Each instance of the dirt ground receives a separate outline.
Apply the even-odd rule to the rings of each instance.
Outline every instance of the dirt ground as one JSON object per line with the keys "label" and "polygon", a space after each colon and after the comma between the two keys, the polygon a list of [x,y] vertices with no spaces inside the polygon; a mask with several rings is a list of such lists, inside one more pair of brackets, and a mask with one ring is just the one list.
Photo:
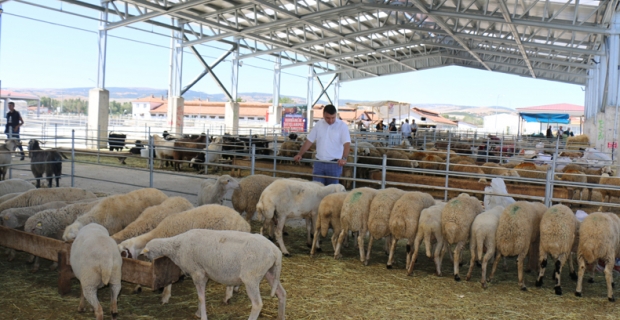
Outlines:
{"label": "dirt ground", "polygon": [[[574,297],[575,283],[568,277],[568,266],[562,272],[563,296],[555,296],[551,277],[553,262],[549,262],[543,288],[535,288],[535,273],[526,273],[525,279],[528,291],[520,291],[517,284],[516,263],[514,258],[508,259],[508,271],[498,268],[496,277],[485,291],[480,285],[480,267],[475,267],[472,281],[455,282],[451,275],[452,264],[446,256],[443,262],[443,277],[434,276],[434,263],[421,253],[413,276],[407,277],[405,271],[405,243],[401,242],[397,249],[394,269],[389,270],[384,266],[387,259],[382,249],[383,241],[375,242],[369,266],[364,266],[359,260],[358,250],[351,245],[343,250],[343,259],[334,261],[330,240],[323,240],[323,252],[312,259],[305,245],[305,228],[291,228],[284,241],[293,257],[283,259],[282,283],[287,292],[287,319],[506,319],[525,318],[550,319],[559,317],[569,319],[617,319],[620,312],[617,303],[607,302],[603,273],[595,273],[595,282],[591,284],[584,281],[583,298]],[[78,313],[79,283],[75,278],[72,282],[72,292],[62,298],[57,292],[57,272],[46,270],[51,262],[43,262],[39,273],[31,273],[27,255],[19,252],[15,261],[9,262],[0,254],[0,319],[93,319],[93,312]],[[142,294],[132,294],[133,284],[124,283],[119,302],[119,319],[192,319],[198,302],[194,285],[190,278],[173,285],[172,297],[167,305],[160,305],[158,294],[146,289]],[[117,194],[148,186],[148,172],[83,164],[75,164],[75,186],[96,192]],[[207,312],[210,319],[247,319],[251,306],[243,287],[233,297],[228,306],[222,303],[225,290],[223,285],[211,282],[207,286]],[[196,193],[201,176],[180,177],[156,172],[155,187],[172,191],[164,191],[170,195],[183,195],[196,204]],[[269,297],[270,286],[263,280],[261,290],[264,305],[260,319],[275,319],[277,314],[277,299]],[[109,288],[99,290],[99,299],[104,309],[105,319],[109,319]],[[31,173],[24,168],[14,168],[13,178],[31,178]],[[460,275],[464,279],[469,263],[469,253],[466,249]],[[94,179],[130,183],[138,186],[125,186]],[[63,178],[60,186],[70,186],[70,178]],[[257,232],[260,226],[258,222],[253,222],[253,232]],[[64,173],[70,172],[70,163],[65,163]]]}

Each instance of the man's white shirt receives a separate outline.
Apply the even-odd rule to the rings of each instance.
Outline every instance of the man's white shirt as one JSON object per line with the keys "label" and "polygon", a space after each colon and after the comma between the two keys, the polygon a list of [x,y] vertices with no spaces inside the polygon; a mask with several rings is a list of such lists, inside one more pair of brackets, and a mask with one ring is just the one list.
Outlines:
{"label": "man's white shirt", "polygon": [[324,119],[320,119],[314,126],[307,138],[310,142],[315,143],[316,141],[316,149],[317,153],[316,156],[318,160],[327,161],[343,158],[342,157],[344,149],[344,144],[351,141],[348,127],[344,122],[337,118],[334,123],[330,126]]}

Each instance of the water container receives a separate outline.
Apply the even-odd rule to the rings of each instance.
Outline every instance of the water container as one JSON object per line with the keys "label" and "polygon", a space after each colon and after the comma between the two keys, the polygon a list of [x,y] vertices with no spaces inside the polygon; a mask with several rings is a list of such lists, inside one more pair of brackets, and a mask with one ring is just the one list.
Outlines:
{"label": "water container", "polygon": [[146,149],[141,149],[140,152],[141,157],[148,158],[149,156],[149,150],[145,148]]}

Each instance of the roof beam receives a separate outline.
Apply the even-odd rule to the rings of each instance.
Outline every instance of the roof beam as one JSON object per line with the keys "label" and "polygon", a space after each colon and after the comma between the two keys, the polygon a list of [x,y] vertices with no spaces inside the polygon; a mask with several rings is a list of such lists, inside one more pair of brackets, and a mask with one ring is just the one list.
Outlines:
{"label": "roof beam", "polygon": [[[486,21],[503,24],[507,22],[502,18],[490,15],[473,14],[469,13],[459,12],[452,10],[422,10],[418,7],[389,5],[381,4],[364,4],[364,8],[389,11],[407,12],[411,14],[416,14],[428,12],[429,15],[453,18]],[[573,25],[571,21],[566,21],[566,23],[560,23],[542,22],[539,17],[538,20],[526,19],[512,19],[512,23],[516,25],[536,27],[540,27],[548,29],[554,29],[581,32],[609,35],[613,33],[609,29],[602,27],[579,24],[580,25]]]}
{"label": "roof beam", "polygon": [[163,11],[152,11],[148,13],[138,16],[134,16],[120,21],[107,24],[106,29],[108,30],[129,25],[134,23],[152,19],[161,15],[170,14],[196,6],[214,0],[190,0],[192,1],[181,2],[175,5],[168,7]]}
{"label": "roof beam", "polygon": [[424,4],[419,0],[411,0],[414,4],[419,10],[428,15],[432,16],[436,23],[456,41],[464,48],[477,60],[486,68],[490,71],[492,70],[477,54],[470,49],[464,41],[459,38],[444,21],[440,16],[434,15],[429,12]]}
{"label": "roof beam", "polygon": [[504,0],[497,0],[500,6],[501,12],[512,33],[514,39],[524,60],[527,65],[531,75],[534,79],[536,76],[531,63],[528,57],[524,47],[521,42],[520,35],[516,27],[512,22],[509,13],[509,11]]}

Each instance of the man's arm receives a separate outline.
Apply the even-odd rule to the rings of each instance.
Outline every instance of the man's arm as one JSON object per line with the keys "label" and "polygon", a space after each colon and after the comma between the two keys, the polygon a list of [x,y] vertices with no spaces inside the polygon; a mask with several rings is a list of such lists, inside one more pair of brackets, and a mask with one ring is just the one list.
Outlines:
{"label": "man's arm", "polygon": [[302,146],[298,154],[293,157],[293,160],[297,162],[299,162],[301,159],[303,155],[311,146],[314,143],[307,139],[306,140]]}

